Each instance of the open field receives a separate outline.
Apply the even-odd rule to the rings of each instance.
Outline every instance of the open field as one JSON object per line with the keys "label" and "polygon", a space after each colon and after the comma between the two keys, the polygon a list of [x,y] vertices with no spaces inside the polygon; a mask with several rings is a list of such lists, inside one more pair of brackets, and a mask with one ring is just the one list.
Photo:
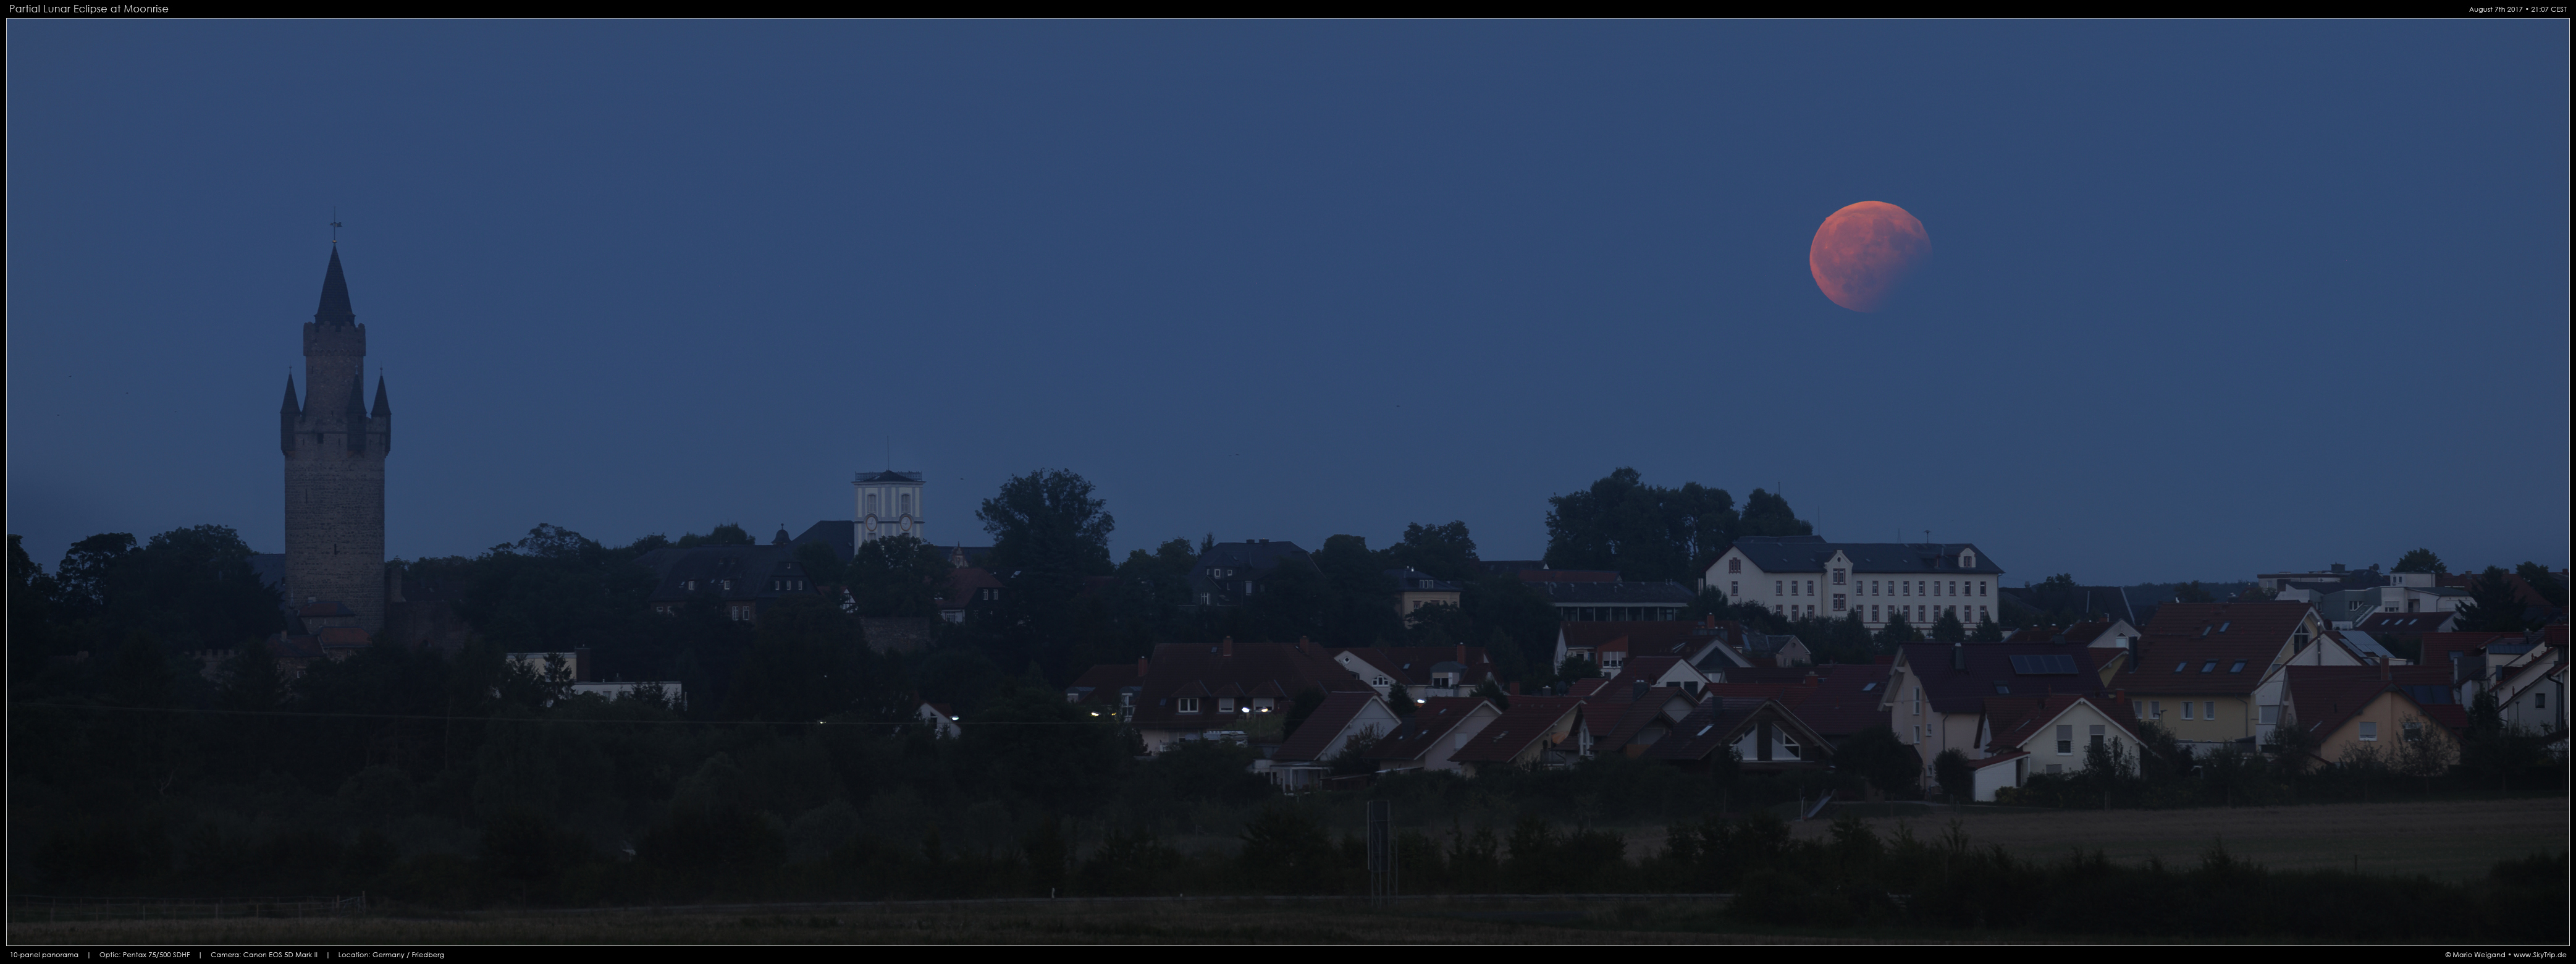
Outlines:
{"label": "open field", "polygon": [[[2114,862],[2141,863],[2153,856],[2172,866],[2194,864],[2213,841],[2222,841],[2231,855],[2279,870],[2342,869],[2389,876],[2425,875],[2451,881],[2484,877],[2495,862],[2541,852],[2555,854],[2570,847],[2570,800],[2564,796],[2547,798],[2168,810],[2058,811],[1969,807],[1954,815],[1977,845],[2000,844],[2020,857],[2049,859],[2075,848],[2100,849]],[[1943,807],[1923,818],[1868,820],[1882,836],[1894,833],[1901,822],[1925,839],[1944,833],[1954,814]],[[1797,837],[1823,836],[1830,831],[1822,820],[1795,825]],[[1653,841],[1632,841],[1632,854],[1643,843],[1661,847],[1661,833]]]}
{"label": "open field", "polygon": [[257,919],[10,924],[6,931],[11,945],[166,946],[437,946],[535,944],[1562,944],[1769,944],[1990,943],[2030,936],[1892,932],[1822,933],[1749,929],[1719,919],[1716,902],[1649,898],[1570,900],[1438,899],[1378,910],[1356,900],[1278,902],[1220,899],[847,905],[653,911],[479,913],[437,917],[368,916],[338,919]]}

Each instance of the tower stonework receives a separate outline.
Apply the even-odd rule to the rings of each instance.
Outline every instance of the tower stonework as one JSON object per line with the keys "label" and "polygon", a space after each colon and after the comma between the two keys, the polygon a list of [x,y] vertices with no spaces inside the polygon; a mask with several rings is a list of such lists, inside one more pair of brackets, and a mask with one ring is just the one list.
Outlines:
{"label": "tower stonework", "polygon": [[315,319],[303,327],[307,393],[300,404],[290,375],[281,412],[281,444],[285,459],[285,592],[291,605],[337,601],[356,613],[361,627],[372,633],[383,628],[386,612],[384,516],[385,461],[390,449],[390,407],[385,384],[380,376],[370,412],[362,383],[367,330],[355,320],[336,247],[331,254]]}

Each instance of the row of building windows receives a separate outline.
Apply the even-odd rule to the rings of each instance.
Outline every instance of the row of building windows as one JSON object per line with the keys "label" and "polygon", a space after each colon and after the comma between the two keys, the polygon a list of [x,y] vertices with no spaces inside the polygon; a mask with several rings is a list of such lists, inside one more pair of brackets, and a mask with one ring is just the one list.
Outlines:
{"label": "row of building windows", "polygon": [[[1867,583],[1867,591],[1862,595],[1875,596],[1988,596],[1987,585],[1984,581],[1872,580]],[[1775,596],[1815,596],[1817,592],[1815,580],[1775,580]],[[1729,598],[1741,597],[1740,581],[1729,581]],[[1842,570],[1835,570],[1833,585],[1845,585]]]}
{"label": "row of building windows", "polygon": [[[1221,713],[1250,712],[1269,712],[1275,707],[1272,698],[1253,698],[1239,708],[1237,698],[1221,697],[1216,699],[1215,711]],[[1194,714],[1201,712],[1201,697],[1180,697],[1175,700],[1177,713]]]}

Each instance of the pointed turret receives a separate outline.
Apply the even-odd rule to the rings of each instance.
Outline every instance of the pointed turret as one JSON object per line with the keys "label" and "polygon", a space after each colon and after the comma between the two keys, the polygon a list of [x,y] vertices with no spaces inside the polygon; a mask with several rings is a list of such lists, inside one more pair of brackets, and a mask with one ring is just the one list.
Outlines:
{"label": "pointed turret", "polygon": [[379,382],[375,395],[372,407],[372,418],[384,418],[389,416],[390,412],[389,397],[384,378],[380,375]]}
{"label": "pointed turret", "polygon": [[287,377],[281,414],[289,416],[299,415],[301,411],[293,379],[291,373]]}
{"label": "pointed turret", "polygon": [[319,304],[315,317],[315,322],[327,325],[346,325],[354,322],[354,314],[336,246],[330,256]]}
{"label": "pointed turret", "polygon": [[294,454],[296,443],[296,424],[300,417],[301,413],[294,381],[290,372],[287,378],[280,414],[281,424],[281,450],[290,457]]}

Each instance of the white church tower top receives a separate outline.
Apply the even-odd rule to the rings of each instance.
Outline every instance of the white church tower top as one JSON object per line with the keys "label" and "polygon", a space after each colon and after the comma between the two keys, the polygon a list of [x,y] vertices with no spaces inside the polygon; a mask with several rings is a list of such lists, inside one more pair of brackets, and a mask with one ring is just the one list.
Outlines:
{"label": "white church tower top", "polygon": [[854,478],[855,500],[853,548],[879,538],[910,536],[925,540],[921,489],[925,483],[923,472],[885,471],[860,473]]}

